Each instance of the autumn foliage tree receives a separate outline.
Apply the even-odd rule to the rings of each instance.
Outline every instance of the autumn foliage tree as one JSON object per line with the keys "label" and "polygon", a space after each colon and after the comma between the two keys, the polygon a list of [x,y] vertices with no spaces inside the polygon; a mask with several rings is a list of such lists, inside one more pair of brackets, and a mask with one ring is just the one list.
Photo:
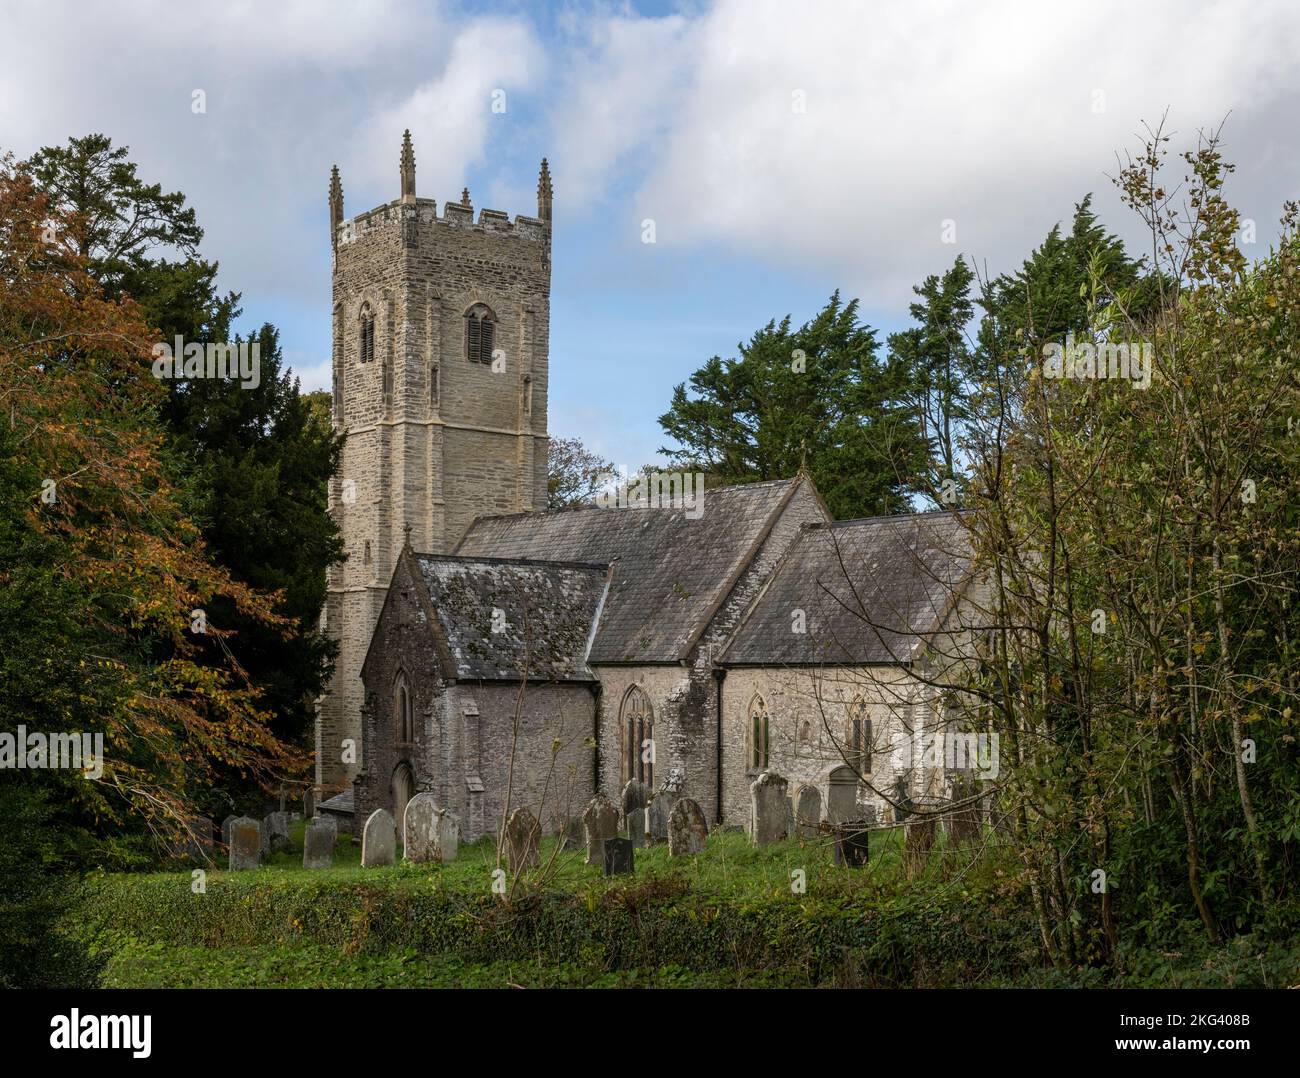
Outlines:
{"label": "autumn foliage tree", "polygon": [[[105,761],[101,778],[47,771],[25,773],[22,780],[57,789],[50,800],[63,824],[105,837],[145,833],[172,837],[198,808],[215,769],[230,768],[264,781],[302,766],[297,754],[272,736],[257,692],[230,652],[228,629],[204,613],[222,602],[268,630],[284,624],[274,610],[276,597],[239,583],[210,560],[166,458],[158,413],[166,392],[151,372],[152,331],[130,299],[106,297],[91,273],[77,226],[7,157],[0,161],[0,494],[0,717],[5,729],[103,733]],[[198,662],[201,649],[222,649],[225,663]]]}

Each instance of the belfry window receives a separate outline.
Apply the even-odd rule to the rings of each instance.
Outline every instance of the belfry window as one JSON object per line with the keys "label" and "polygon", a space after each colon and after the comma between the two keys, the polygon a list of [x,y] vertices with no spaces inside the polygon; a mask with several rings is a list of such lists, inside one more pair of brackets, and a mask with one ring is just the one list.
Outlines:
{"label": "belfry window", "polygon": [[470,362],[490,364],[495,343],[495,315],[489,307],[482,303],[474,305],[467,310],[465,317],[466,358]]}
{"label": "belfry window", "polygon": [[857,697],[850,706],[849,713],[848,745],[847,762],[861,775],[870,774],[872,767],[872,741],[873,737],[872,720],[866,717],[866,706],[861,697]]}
{"label": "belfry window", "polygon": [[358,351],[360,363],[367,363],[374,360],[374,317],[373,312],[367,302],[361,309],[359,325]]}

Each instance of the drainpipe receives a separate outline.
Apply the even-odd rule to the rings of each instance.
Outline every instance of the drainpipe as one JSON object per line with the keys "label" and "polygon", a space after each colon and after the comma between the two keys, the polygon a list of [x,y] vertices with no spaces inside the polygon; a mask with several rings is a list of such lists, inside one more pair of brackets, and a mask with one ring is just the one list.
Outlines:
{"label": "drainpipe", "polygon": [[593,753],[593,794],[600,791],[601,751],[601,707],[603,684],[598,680],[590,685],[593,701],[593,738],[595,745],[595,749]]}
{"label": "drainpipe", "polygon": [[716,683],[716,824],[720,825],[723,821],[723,685],[727,673],[726,669],[715,667],[713,671]]}

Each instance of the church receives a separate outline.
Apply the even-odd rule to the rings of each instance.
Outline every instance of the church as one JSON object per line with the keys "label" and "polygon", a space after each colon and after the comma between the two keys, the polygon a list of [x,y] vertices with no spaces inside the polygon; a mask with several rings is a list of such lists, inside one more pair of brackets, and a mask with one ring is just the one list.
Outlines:
{"label": "church", "polygon": [[751,783],[765,771],[818,790],[828,819],[893,818],[899,806],[949,798],[955,771],[930,749],[952,719],[943,674],[971,654],[971,631],[959,614],[972,573],[961,515],[945,512],[835,522],[808,476],[703,490],[695,502],[546,509],[552,186],[547,161],[541,162],[535,217],[474,208],[468,191],[444,204],[416,195],[414,150],[408,131],[400,148],[400,198],[348,219],[337,167],[328,188],[333,290],[333,423],[348,436],[330,500],[348,558],[330,570],[323,628],[340,646],[332,683],[318,705],[315,778],[327,811],[359,821],[383,806],[400,822],[408,798],[425,790],[458,816],[465,841],[496,832],[507,809],[526,805],[551,833],[572,822],[597,790],[615,799],[631,779],[696,799],[712,826],[748,824]]}

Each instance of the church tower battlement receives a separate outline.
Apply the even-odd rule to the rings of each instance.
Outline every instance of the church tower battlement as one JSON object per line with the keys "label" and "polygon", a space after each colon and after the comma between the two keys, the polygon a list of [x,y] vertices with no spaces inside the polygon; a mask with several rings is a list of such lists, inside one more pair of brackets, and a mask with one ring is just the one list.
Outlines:
{"label": "church tower battlement", "polygon": [[[399,155],[400,198],[350,219],[344,217],[343,189],[337,166],[331,172],[328,200],[333,273],[332,348],[334,428],[347,434],[339,476],[332,482],[328,502],[342,532],[347,560],[330,570],[323,628],[340,645],[333,680],[318,706],[316,737],[317,781],[326,795],[344,790],[361,767],[362,666],[408,526],[412,548],[427,553],[450,553],[476,516],[540,510],[546,505],[548,360],[552,188],[548,164],[541,162],[536,218],[482,208],[476,221],[468,190],[438,211],[436,200],[415,197],[415,151],[407,131]],[[347,760],[346,741],[354,744],[355,759]]]}

